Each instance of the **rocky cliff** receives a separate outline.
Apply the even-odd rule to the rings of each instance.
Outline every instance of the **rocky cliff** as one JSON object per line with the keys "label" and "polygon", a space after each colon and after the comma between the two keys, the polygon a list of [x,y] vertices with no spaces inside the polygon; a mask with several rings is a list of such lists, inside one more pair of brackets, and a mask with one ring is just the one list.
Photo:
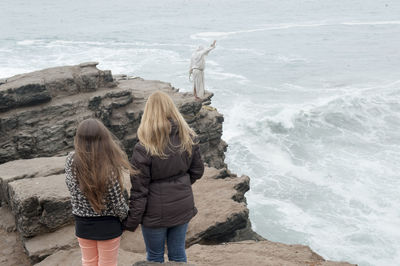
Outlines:
{"label": "rocky cliff", "polygon": [[[64,165],[66,153],[73,149],[73,138],[77,124],[88,117],[98,117],[118,137],[129,155],[137,139],[136,133],[147,97],[155,90],[162,90],[170,95],[190,125],[198,133],[203,158],[207,165],[203,178],[194,184],[193,189],[199,213],[190,223],[187,238],[189,261],[197,265],[297,265],[348,265],[339,263],[327,262],[307,247],[286,245],[267,241],[252,231],[244,194],[249,190],[249,176],[238,177],[227,170],[224,160],[225,142],[221,139],[223,116],[210,106],[212,94],[208,94],[202,103],[194,100],[192,95],[180,92],[167,83],[156,81],[148,81],[138,78],[131,79],[124,76],[113,77],[110,71],[97,70],[96,63],[85,63],[80,65],[53,68],[11,77],[0,82],[0,200],[0,233],[4,247],[0,253],[0,264],[5,265],[26,265],[41,262],[37,265],[79,265],[79,251],[74,233],[69,194],[64,182]],[[130,265],[144,259],[144,243],[139,229],[134,233],[124,232],[121,243],[120,265]],[[128,177],[124,178],[129,189]],[[218,245],[226,242],[232,243],[227,245]]]}
{"label": "rocky cliff", "polygon": [[110,71],[103,71],[96,68],[97,63],[84,63],[76,66],[68,66],[52,68],[4,79],[0,84],[0,163],[18,159],[64,155],[73,148],[73,138],[77,124],[84,119],[91,117],[97,117],[120,139],[126,151],[130,155],[133,147],[137,140],[136,133],[147,98],[154,90],[161,90],[167,92],[173,99],[188,122],[196,131],[200,138],[200,146],[205,162],[214,167],[219,168],[224,167],[224,152],[227,145],[221,140],[223,116],[211,108],[202,108],[205,104],[209,104],[212,94],[208,94],[202,103],[194,101],[192,96],[180,93],[168,83],[157,81],[147,81],[139,78],[131,79],[124,77],[113,78]]}

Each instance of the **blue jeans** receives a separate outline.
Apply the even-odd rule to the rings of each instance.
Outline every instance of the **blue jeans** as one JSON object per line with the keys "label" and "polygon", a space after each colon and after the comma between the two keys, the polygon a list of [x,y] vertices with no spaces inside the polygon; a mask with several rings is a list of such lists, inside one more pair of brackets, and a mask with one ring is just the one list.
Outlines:
{"label": "blue jeans", "polygon": [[152,228],[146,227],[142,225],[142,232],[146,246],[147,256],[148,261],[160,262],[164,262],[164,254],[165,242],[167,242],[168,253],[168,257],[169,261],[183,262],[187,262],[186,254],[185,249],[185,244],[186,232],[188,227],[188,223],[168,228]]}

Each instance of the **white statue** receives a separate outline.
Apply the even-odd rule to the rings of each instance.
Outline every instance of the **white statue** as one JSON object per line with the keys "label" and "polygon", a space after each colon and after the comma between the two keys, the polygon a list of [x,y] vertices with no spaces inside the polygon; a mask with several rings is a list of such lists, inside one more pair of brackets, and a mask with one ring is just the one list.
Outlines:
{"label": "white statue", "polygon": [[207,48],[202,47],[204,46],[199,46],[196,51],[192,54],[189,75],[189,80],[191,75],[192,76],[194,85],[193,90],[194,88],[194,95],[196,99],[200,99],[200,98],[204,97],[205,90],[204,87],[204,81],[205,57],[209,52],[215,48],[216,40],[214,40],[214,42]]}

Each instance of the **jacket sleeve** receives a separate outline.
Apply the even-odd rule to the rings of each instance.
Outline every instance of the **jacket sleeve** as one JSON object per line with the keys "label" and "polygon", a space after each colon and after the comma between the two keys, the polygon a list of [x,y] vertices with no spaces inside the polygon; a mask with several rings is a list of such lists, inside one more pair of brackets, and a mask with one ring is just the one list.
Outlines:
{"label": "jacket sleeve", "polygon": [[132,164],[137,173],[131,175],[130,178],[132,187],[131,187],[129,203],[129,210],[127,219],[123,223],[124,229],[131,231],[135,231],[137,227],[142,221],[143,214],[145,210],[147,202],[148,191],[151,178],[151,157],[147,153],[144,147],[139,144],[137,144],[134,149],[131,161],[131,165]]}
{"label": "jacket sleeve", "polygon": [[200,179],[202,176],[204,172],[204,164],[201,157],[199,145],[197,144],[196,143],[193,147],[191,164],[189,169],[188,172],[190,176],[190,179],[192,184],[196,182],[196,180]]}

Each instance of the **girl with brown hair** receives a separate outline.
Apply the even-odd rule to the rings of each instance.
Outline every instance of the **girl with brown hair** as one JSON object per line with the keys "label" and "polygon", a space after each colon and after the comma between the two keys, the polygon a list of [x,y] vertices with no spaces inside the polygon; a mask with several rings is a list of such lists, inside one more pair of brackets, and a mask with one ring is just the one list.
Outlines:
{"label": "girl with brown hair", "polygon": [[121,221],[126,218],[128,211],[128,206],[123,196],[123,172],[134,173],[126,155],[119,146],[112,134],[98,119],[86,119],[79,124],[74,141],[75,152],[68,153],[65,166],[66,178],[66,183],[71,194],[72,212],[75,218],[75,228],[82,254],[82,265],[117,265],[117,259],[120,237],[123,231]]}
{"label": "girl with brown hair", "polygon": [[194,205],[194,200],[191,185],[203,175],[204,167],[201,157],[198,143],[195,132],[190,128],[170,98],[165,92],[157,91],[148,98],[138,131],[139,142],[135,145],[131,162],[139,171],[131,175],[131,181],[132,185],[130,199],[130,208],[128,217],[124,224],[125,229],[134,231],[140,223],[146,247],[148,261],[163,262],[165,241],[167,244],[169,261],[186,262],[185,240],[188,223],[196,214],[197,210]]}

